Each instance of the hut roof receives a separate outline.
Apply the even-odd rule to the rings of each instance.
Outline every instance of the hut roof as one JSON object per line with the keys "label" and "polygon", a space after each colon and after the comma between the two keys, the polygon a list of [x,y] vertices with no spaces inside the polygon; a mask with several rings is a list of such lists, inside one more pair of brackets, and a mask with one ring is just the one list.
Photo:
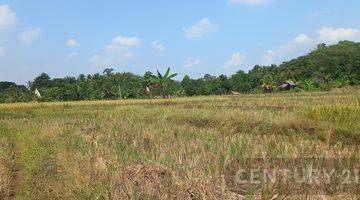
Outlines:
{"label": "hut roof", "polygon": [[290,80],[286,81],[285,83],[292,86],[296,86],[297,84]]}
{"label": "hut roof", "polygon": [[285,89],[289,89],[293,88],[297,86],[297,84],[290,80],[286,81],[282,84],[278,86],[280,87],[279,88]]}

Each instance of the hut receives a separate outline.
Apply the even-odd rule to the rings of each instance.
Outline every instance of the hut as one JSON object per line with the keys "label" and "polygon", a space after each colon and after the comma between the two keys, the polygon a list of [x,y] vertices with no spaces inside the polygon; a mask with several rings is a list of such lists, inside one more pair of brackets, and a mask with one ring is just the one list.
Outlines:
{"label": "hut", "polygon": [[290,80],[286,81],[279,86],[278,88],[284,90],[289,90],[294,89],[297,85],[297,84]]}

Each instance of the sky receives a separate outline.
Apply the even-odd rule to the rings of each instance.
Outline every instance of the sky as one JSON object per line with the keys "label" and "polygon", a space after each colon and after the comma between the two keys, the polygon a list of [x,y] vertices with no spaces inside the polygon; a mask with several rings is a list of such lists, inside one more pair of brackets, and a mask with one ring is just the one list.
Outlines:
{"label": "sky", "polygon": [[59,1],[39,0],[0,0],[0,81],[12,81],[23,85],[43,72],[47,73],[53,78],[86,74],[101,73],[106,68],[112,68],[117,72],[131,72],[142,75],[147,71],[163,71],[168,67],[179,74],[178,80],[187,74],[195,78],[201,77],[205,74],[217,75],[222,74],[230,75],[240,70],[247,71],[257,64],[261,65],[278,64],[282,62],[310,52],[318,43],[334,44],[342,40],[360,41],[360,0],[203,0],[150,0],[63,0]]}

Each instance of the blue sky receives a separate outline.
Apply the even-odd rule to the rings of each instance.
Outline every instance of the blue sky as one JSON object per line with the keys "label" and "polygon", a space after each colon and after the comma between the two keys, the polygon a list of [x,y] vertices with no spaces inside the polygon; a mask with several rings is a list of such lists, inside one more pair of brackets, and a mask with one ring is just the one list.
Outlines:
{"label": "blue sky", "polygon": [[23,85],[43,71],[53,77],[76,76],[82,74],[101,72],[105,67],[110,67],[117,71],[129,71],[141,75],[147,70],[155,71],[171,66],[173,71],[179,73],[179,79],[186,74],[196,78],[208,73],[215,75],[222,74],[229,75],[241,69],[247,71],[257,64],[275,64],[306,53],[313,49],[316,44],[321,42],[332,44],[342,40],[360,41],[360,2],[356,0],[200,0],[171,1],[167,0],[109,0],[105,1],[85,0],[63,0],[59,1],[39,0],[0,0],[0,81],[14,81]]}

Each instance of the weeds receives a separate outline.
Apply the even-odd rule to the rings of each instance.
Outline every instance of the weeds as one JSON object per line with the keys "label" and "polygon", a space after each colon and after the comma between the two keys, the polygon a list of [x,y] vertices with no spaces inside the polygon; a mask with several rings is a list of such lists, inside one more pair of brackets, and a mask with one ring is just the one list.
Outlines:
{"label": "weeds", "polygon": [[249,191],[239,194],[231,190],[226,183],[225,178],[227,167],[233,158],[265,158],[270,161],[279,158],[295,158],[310,157],[314,158],[333,157],[351,158],[359,155],[360,131],[359,89],[346,91],[246,95],[234,96],[182,98],[167,100],[86,101],[82,102],[53,103],[7,104],[0,105],[0,199],[14,198],[27,199],[47,199],[62,198],[97,199],[239,199],[249,194],[272,198],[271,193],[281,192],[282,188],[258,191]]}

